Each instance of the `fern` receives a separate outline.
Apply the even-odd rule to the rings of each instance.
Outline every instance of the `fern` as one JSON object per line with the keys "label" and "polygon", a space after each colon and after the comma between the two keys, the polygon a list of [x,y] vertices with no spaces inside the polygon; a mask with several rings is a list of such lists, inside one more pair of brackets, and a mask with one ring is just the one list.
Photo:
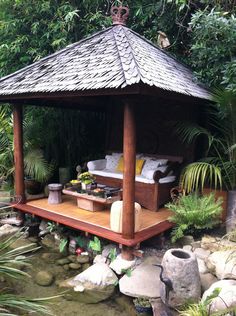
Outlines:
{"label": "fern", "polygon": [[172,232],[172,241],[174,242],[179,239],[183,237],[187,233],[194,233],[201,230],[213,228],[215,226],[220,223],[219,215],[221,214],[222,210],[222,198],[215,200],[215,197],[213,193],[209,195],[199,196],[196,193],[185,196],[182,196],[177,202],[173,203],[169,203],[165,206],[170,209],[174,213],[168,220],[176,224],[176,226]]}

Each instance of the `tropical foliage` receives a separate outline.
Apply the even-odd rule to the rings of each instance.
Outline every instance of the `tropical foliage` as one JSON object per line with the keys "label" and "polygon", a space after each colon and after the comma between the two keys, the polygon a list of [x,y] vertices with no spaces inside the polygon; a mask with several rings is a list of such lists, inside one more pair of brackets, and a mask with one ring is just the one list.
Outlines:
{"label": "tropical foliage", "polygon": [[[25,175],[34,178],[34,179],[42,182],[47,180],[51,174],[53,169],[53,165],[49,164],[45,159],[42,151],[40,148],[40,142],[38,138],[32,138],[31,131],[33,128],[34,122],[32,119],[32,117],[26,116],[24,123],[24,149],[25,153],[24,158],[25,171]],[[1,137],[0,140],[0,178],[7,180],[11,183],[13,182],[14,172],[14,161],[13,150],[14,146],[13,133],[13,120],[8,107],[1,107],[0,112],[0,133]]]}
{"label": "tropical foliage", "polygon": [[[26,272],[22,271],[18,268],[23,262],[25,265],[29,265],[26,255],[27,254],[38,249],[37,247],[32,250],[32,245],[23,246],[11,250],[9,247],[20,237],[21,231],[18,235],[18,233],[5,240],[1,241],[0,246],[0,275],[10,278],[30,277]],[[30,312],[30,313],[35,312],[39,313],[41,315],[53,315],[50,311],[47,306],[45,306],[46,301],[50,300],[52,298],[31,299],[7,292],[7,289],[1,289],[0,294],[0,316],[9,315],[15,316],[19,315],[19,311]]]}
{"label": "tropical foliage", "polygon": [[176,225],[172,232],[172,241],[174,242],[183,237],[186,233],[195,234],[200,231],[205,229],[209,229],[220,223],[220,215],[222,211],[222,199],[220,198],[216,200],[214,194],[200,196],[195,193],[194,194],[184,195],[179,198],[176,202],[166,204],[166,207],[170,209],[174,214],[168,219],[172,222],[176,224]]}
{"label": "tropical foliage", "polygon": [[215,187],[221,187],[223,183],[223,187],[230,191],[236,187],[236,107],[236,96],[232,91],[226,90],[217,90],[214,97],[215,105],[209,106],[207,110],[208,128],[205,128],[199,125],[184,122],[178,124],[177,128],[177,132],[182,138],[183,142],[190,143],[196,141],[196,139],[201,138],[206,144],[205,158],[198,162],[192,163],[186,167],[182,174],[181,181],[181,186],[188,192],[201,188],[202,189],[205,184],[212,185]]}

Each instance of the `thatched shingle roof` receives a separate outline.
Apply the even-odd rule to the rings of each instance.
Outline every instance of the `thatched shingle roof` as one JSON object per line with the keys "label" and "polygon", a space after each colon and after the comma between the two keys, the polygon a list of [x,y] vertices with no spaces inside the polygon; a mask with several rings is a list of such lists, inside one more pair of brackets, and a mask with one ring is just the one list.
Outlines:
{"label": "thatched shingle roof", "polygon": [[126,27],[121,25],[116,25],[97,33],[92,36],[73,44],[18,71],[10,75],[0,79],[0,96],[14,96],[24,94],[46,93],[72,91],[92,90],[97,89],[123,88],[135,84],[142,83],[159,88],[204,99],[209,99],[210,95],[208,91],[193,81],[193,75],[191,70],[138,34]]}

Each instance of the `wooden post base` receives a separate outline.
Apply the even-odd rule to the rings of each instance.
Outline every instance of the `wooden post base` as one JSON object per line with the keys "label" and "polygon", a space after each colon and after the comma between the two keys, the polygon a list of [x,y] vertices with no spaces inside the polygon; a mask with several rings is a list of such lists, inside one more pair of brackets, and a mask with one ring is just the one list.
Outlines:
{"label": "wooden post base", "polygon": [[134,249],[135,248],[131,247],[122,246],[121,255],[122,259],[129,261],[135,260],[134,259]]}

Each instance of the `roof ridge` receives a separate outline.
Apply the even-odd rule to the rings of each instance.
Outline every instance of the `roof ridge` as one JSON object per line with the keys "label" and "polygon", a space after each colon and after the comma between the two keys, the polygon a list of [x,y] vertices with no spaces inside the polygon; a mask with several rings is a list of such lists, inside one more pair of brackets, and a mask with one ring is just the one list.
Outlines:
{"label": "roof ridge", "polygon": [[124,71],[124,69],[121,56],[120,51],[118,47],[118,46],[117,42],[116,37],[113,31],[114,27],[113,25],[112,27],[112,33],[115,43],[119,57],[120,62],[123,74],[123,76],[126,83],[125,69]]}
{"label": "roof ridge", "polygon": [[33,63],[22,68],[14,72],[0,78],[0,82],[5,81],[3,80],[8,79],[17,74],[19,74],[24,71],[27,70],[40,63],[47,60],[60,54],[67,50],[77,46],[78,45],[86,41],[91,39],[99,34],[101,34],[112,29],[112,26],[108,27],[103,30],[93,33],[93,34],[78,41],[70,44],[63,48],[51,54],[41,58],[37,61],[33,62]]}

